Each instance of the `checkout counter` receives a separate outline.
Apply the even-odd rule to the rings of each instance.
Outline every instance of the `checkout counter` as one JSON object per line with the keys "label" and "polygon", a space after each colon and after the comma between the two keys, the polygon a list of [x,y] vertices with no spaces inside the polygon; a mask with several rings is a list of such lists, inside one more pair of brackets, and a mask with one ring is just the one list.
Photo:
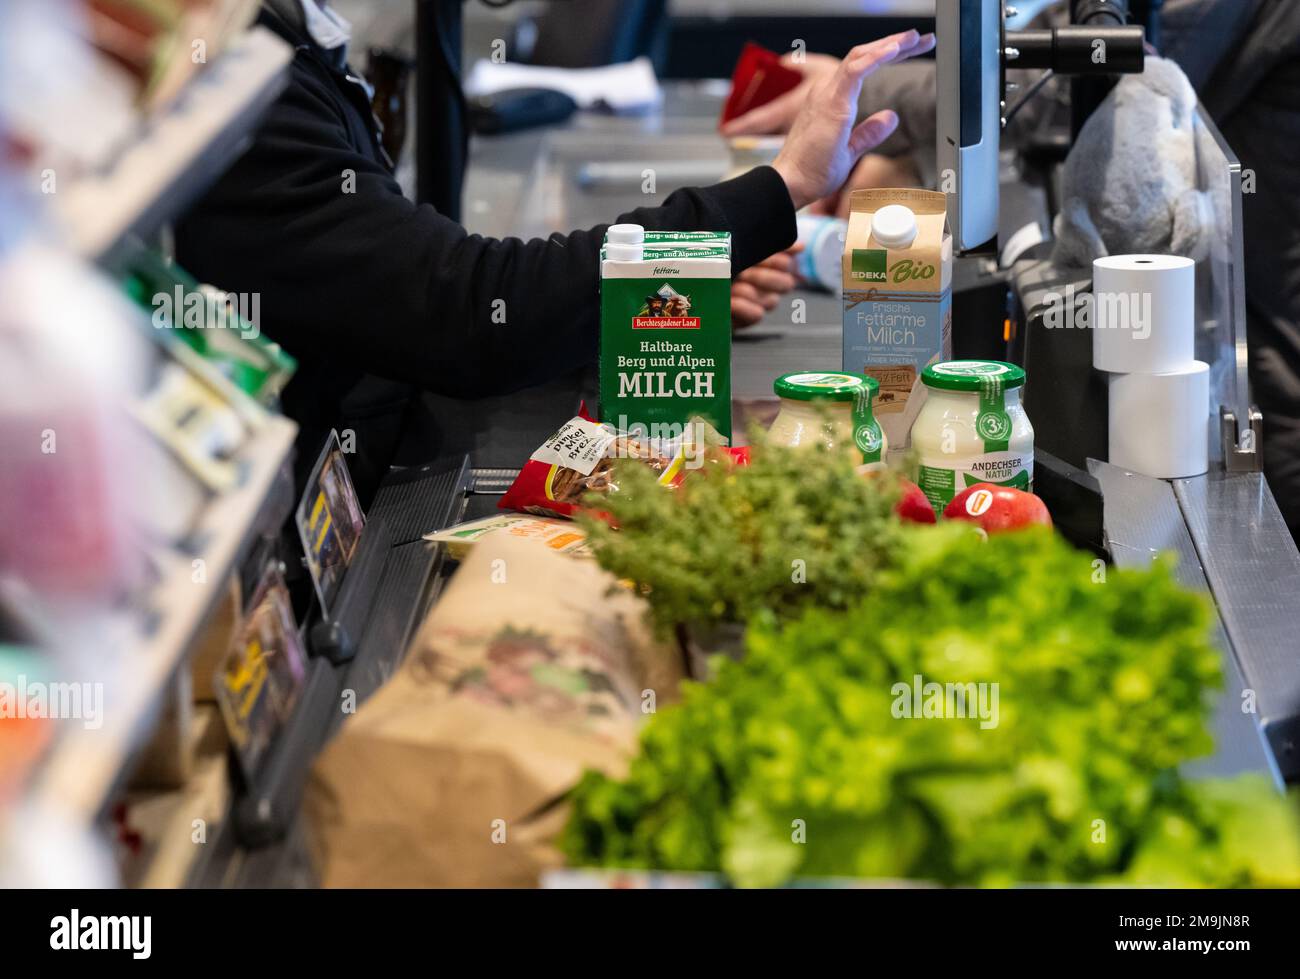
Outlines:
{"label": "checkout counter", "polygon": [[[1217,754],[1196,769],[1214,775],[1266,769],[1280,780],[1300,778],[1300,730],[1286,723],[1300,708],[1300,557],[1261,473],[1225,471],[1221,458],[1206,476],[1170,483],[1132,474],[1102,462],[1088,465],[1102,493],[1104,545],[1116,566],[1136,569],[1165,551],[1177,554],[1182,582],[1212,594],[1220,616],[1219,639],[1225,654],[1226,687],[1216,717]],[[555,230],[597,224],[641,201],[640,170],[662,161],[682,179],[669,184],[661,178],[658,193],[643,203],[655,204],[679,185],[721,179],[729,165],[726,147],[715,131],[724,91],[712,83],[670,83],[661,113],[639,120],[582,114],[565,127],[476,140],[465,190],[466,223],[470,230],[487,235],[546,236]],[[791,370],[841,370],[841,307],[837,295],[801,289],[786,301],[805,304],[806,322],[791,323],[780,307],[758,326],[735,335],[733,346],[733,396],[740,406],[773,399],[772,379]],[[574,390],[530,393],[478,410],[470,461],[488,468],[517,467],[576,406]],[[1242,689],[1256,689],[1262,717],[1241,713]],[[464,518],[489,512],[495,501],[472,501]],[[958,304],[954,332],[963,331]]]}
{"label": "checkout counter", "polygon": [[[1216,637],[1223,654],[1225,684],[1212,721],[1217,753],[1191,767],[1203,776],[1267,771],[1279,784],[1300,778],[1300,557],[1262,475],[1218,458],[1206,476],[1169,482],[1144,477],[1092,459],[1060,461],[1046,477],[1080,509],[1079,528],[1096,521],[1096,540],[1080,529],[1076,543],[1104,552],[1118,568],[1141,568],[1168,551],[1178,557],[1178,576],[1186,586],[1210,594],[1217,610]],[[427,532],[491,513],[525,460],[583,401],[594,402],[597,379],[592,371],[510,397],[463,404],[440,398],[437,410],[450,436],[444,454],[425,465],[391,471],[367,515],[368,573],[375,581],[356,619],[352,654],[315,695],[333,705],[339,689],[353,689],[362,700],[395,671],[416,625],[435,600],[451,567],[438,547],[420,539]],[[546,237],[556,231],[605,223],[631,207],[657,204],[679,186],[715,182],[730,169],[728,151],[715,126],[727,86],[719,81],[666,81],[663,105],[652,114],[627,118],[581,112],[562,125],[472,140],[463,195],[462,221],[471,232],[491,236]],[[237,800],[233,834],[225,831],[195,882],[211,886],[299,883],[309,875],[295,805],[310,758],[342,721],[334,710],[331,718],[284,740],[291,746],[275,765],[284,782]],[[741,418],[773,400],[772,379],[791,370],[841,370],[841,311],[838,296],[802,289],[786,299],[803,310],[798,323],[778,308],[760,325],[734,336],[733,395]],[[1035,305],[1054,280],[1041,261],[1027,260],[1006,271],[980,261],[956,276],[984,288],[991,275],[1016,292],[1025,311],[1024,334],[1032,345]],[[1043,206],[1042,196],[1030,190],[1019,196],[1009,160],[1003,174],[1007,210],[1021,216]],[[1056,382],[1030,367],[1030,384],[1050,393]],[[655,193],[642,194],[642,172],[656,170]],[[958,355],[964,330],[959,299],[954,317]],[[1242,712],[1245,690],[1254,690],[1258,713]]]}

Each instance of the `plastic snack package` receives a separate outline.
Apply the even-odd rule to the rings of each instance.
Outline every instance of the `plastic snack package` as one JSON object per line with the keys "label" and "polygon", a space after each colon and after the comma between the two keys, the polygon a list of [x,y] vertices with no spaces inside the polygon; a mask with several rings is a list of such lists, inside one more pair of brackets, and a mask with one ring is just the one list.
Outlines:
{"label": "plastic snack package", "polygon": [[522,540],[533,541],[559,553],[577,557],[590,557],[591,553],[585,533],[571,522],[552,518],[527,516],[520,514],[500,514],[467,522],[426,534],[424,540],[446,545],[448,555],[457,560],[463,560],[478,541],[490,534],[502,534]]}
{"label": "plastic snack package", "polygon": [[741,464],[748,460],[746,451],[730,448],[726,440],[705,422],[695,418],[684,426],[684,434],[675,438],[659,438],[621,433],[588,417],[584,411],[567,422],[532,454],[498,505],[502,509],[559,517],[571,517],[586,496],[618,491],[616,461],[634,458],[658,473],[660,485],[673,488],[712,458],[722,456]]}

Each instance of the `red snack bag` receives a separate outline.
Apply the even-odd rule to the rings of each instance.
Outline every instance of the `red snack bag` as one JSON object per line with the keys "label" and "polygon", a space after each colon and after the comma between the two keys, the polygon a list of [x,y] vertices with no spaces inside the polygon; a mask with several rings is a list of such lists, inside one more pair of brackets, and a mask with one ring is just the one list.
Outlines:
{"label": "red snack bag", "polygon": [[732,77],[732,87],[723,108],[720,124],[724,124],[734,118],[771,101],[796,87],[802,79],[802,73],[781,63],[779,55],[749,41],[743,48]]}
{"label": "red snack bag", "polygon": [[[617,492],[615,461],[622,459],[636,459],[659,474],[660,485],[675,487],[702,459],[700,448],[681,444],[661,445],[655,441],[617,433],[609,426],[598,424],[587,415],[584,405],[579,414],[567,422],[533,453],[498,504],[499,508],[550,516],[571,517],[586,494]],[[716,450],[742,466],[748,461],[748,448],[729,448],[719,446]]]}

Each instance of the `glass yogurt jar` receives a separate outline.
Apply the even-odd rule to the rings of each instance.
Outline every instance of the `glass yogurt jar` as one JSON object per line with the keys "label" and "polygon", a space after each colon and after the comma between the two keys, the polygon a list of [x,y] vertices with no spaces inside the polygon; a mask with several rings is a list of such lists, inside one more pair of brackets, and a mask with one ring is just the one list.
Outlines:
{"label": "glass yogurt jar", "polygon": [[795,447],[820,443],[831,449],[845,449],[852,452],[856,461],[872,467],[883,467],[888,449],[887,440],[873,413],[873,402],[880,384],[873,378],[844,373],[822,372],[799,372],[781,376],[774,382],[774,390],[780,399],[780,411],[768,433],[772,444]]}
{"label": "glass yogurt jar", "polygon": [[989,483],[1031,491],[1034,465],[1034,430],[1021,404],[1021,392],[1027,376],[1021,367],[1001,362],[968,360],[941,362],[925,367],[921,379],[926,388],[926,401],[911,428],[911,445],[917,456],[917,483],[939,513],[960,492],[977,483]]}

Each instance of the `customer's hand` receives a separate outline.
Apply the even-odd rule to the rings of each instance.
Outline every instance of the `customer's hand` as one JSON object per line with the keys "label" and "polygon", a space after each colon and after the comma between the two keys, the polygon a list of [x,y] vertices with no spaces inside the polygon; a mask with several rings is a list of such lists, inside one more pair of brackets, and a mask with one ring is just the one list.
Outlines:
{"label": "customer's hand", "polygon": [[818,81],[811,89],[773,166],[784,180],[796,210],[839,190],[861,156],[887,139],[898,126],[898,116],[891,110],[882,110],[855,125],[863,79],[882,67],[932,50],[936,41],[932,34],[922,36],[913,30],[853,48],[834,72]]}
{"label": "customer's hand", "polygon": [[840,64],[839,59],[829,55],[813,53],[798,55],[791,51],[781,58],[781,64],[800,71],[803,77],[796,87],[769,102],[759,106],[724,124],[721,130],[723,136],[759,135],[782,134],[788,132],[813,87],[819,82],[836,71]]}
{"label": "customer's hand", "polygon": [[793,256],[803,249],[801,244],[776,254],[745,270],[737,276],[732,285],[731,308],[733,330],[748,328],[760,322],[766,314],[778,305],[782,296],[793,290],[797,285]]}
{"label": "customer's hand", "polygon": [[847,181],[839,191],[814,203],[810,208],[810,213],[845,219],[849,217],[852,192],[860,189],[921,187],[921,177],[911,156],[889,157],[874,153],[867,153],[857,164]]}

